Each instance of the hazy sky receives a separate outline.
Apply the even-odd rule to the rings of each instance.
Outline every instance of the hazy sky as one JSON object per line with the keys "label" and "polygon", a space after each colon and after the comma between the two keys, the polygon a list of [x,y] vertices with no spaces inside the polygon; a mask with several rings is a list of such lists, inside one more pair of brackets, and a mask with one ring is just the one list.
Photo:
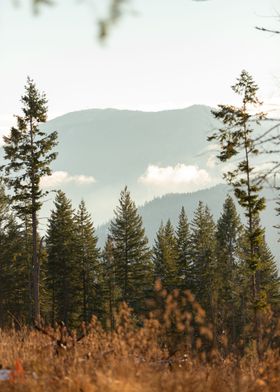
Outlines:
{"label": "hazy sky", "polygon": [[49,101],[49,118],[68,112],[81,109],[109,107],[148,110],[184,107],[196,103],[212,105],[223,102],[231,102],[233,98],[230,86],[243,68],[251,72],[261,88],[261,95],[265,102],[276,105],[280,103],[280,37],[255,30],[254,25],[277,26],[278,21],[270,17],[280,10],[279,0],[215,0],[203,1],[181,0],[132,0],[130,11],[113,30],[106,44],[102,46],[96,39],[96,20],[103,12],[97,7],[106,0],[56,0],[61,5],[54,7],[44,7],[38,17],[34,16],[23,0],[21,7],[12,6],[13,0],[0,0],[0,89],[1,93],[0,116],[0,130],[4,131],[11,122],[12,115],[19,112],[19,100],[27,74],[34,78],[40,88],[46,91]]}

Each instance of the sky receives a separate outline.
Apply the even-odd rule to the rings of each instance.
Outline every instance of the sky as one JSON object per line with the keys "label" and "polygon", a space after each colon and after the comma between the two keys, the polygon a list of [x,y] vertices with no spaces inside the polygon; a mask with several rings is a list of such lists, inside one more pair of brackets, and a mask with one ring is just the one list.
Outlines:
{"label": "sky", "polygon": [[39,88],[45,91],[49,100],[49,119],[73,111],[90,108],[115,108],[151,111],[185,107],[195,104],[206,104],[214,107],[219,103],[234,102],[235,98],[230,88],[242,69],[247,69],[254,77],[260,88],[261,97],[269,110],[275,109],[280,102],[280,36],[259,32],[253,26],[278,27],[279,20],[274,17],[280,9],[279,0],[215,0],[203,1],[181,0],[131,0],[123,17],[112,30],[105,44],[101,44],[97,39],[97,20],[104,15],[106,0],[56,0],[57,5],[52,7],[42,7],[40,14],[35,17],[28,0],[0,0],[0,92],[0,132],[6,132],[13,121],[13,115],[20,112],[20,100],[27,75],[33,77]]}
{"label": "sky", "polygon": [[[118,24],[113,27],[106,42],[101,44],[97,37],[97,22],[104,14],[110,0],[52,0],[57,4],[51,7],[45,6],[41,8],[39,15],[34,15],[30,6],[31,0],[0,0],[0,135],[8,132],[14,121],[14,114],[20,114],[20,98],[23,93],[27,75],[34,79],[39,89],[46,92],[49,103],[49,118],[51,119],[69,112],[93,108],[112,108],[151,111],[182,108],[195,104],[204,104],[214,107],[220,103],[238,103],[231,87],[243,68],[251,73],[260,88],[260,97],[272,117],[280,114],[280,36],[257,31],[255,25],[279,29],[280,23],[276,16],[280,9],[279,0],[129,0],[124,14]],[[135,191],[138,204],[168,191],[192,191],[199,188],[212,185],[218,181],[210,176],[215,152],[209,157],[211,162],[204,167],[196,167],[188,160],[162,166],[157,162],[150,162],[139,178],[135,178],[135,184],[129,184]],[[63,167],[60,172],[55,172],[50,180],[62,183],[89,184],[95,181],[95,173],[89,176],[79,173],[70,173]],[[100,222],[111,215],[116,195],[110,197],[106,213],[99,217]],[[100,211],[108,194],[108,190],[105,186],[99,199]]]}

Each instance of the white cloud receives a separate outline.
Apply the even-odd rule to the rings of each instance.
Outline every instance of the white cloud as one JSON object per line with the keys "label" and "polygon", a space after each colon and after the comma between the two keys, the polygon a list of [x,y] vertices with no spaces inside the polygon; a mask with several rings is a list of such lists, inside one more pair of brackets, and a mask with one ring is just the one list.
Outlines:
{"label": "white cloud", "polygon": [[208,158],[206,163],[207,167],[211,169],[217,166],[218,162],[216,155],[217,154],[211,154]]}
{"label": "white cloud", "polygon": [[41,184],[43,188],[55,187],[56,186],[63,185],[71,183],[71,184],[82,185],[86,185],[90,184],[95,183],[95,180],[93,176],[79,175],[70,175],[68,172],[64,171],[54,171],[50,176],[46,176],[41,180]]}
{"label": "white cloud", "polygon": [[139,178],[138,181],[143,184],[153,186],[164,189],[165,191],[182,192],[192,191],[206,187],[212,185],[216,182],[209,174],[206,170],[202,169],[195,165],[187,165],[179,163],[174,166],[161,167],[156,165],[149,165],[144,175]]}

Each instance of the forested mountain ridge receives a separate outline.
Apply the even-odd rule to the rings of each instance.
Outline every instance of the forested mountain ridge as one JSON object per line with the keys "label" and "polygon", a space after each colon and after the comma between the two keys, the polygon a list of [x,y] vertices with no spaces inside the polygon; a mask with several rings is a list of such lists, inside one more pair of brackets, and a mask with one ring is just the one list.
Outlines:
{"label": "forested mountain ridge", "polygon": [[[194,105],[183,109],[149,112],[110,109],[90,109],[69,113],[53,119],[43,124],[43,128],[50,131],[54,129],[58,131],[59,145],[57,146],[58,156],[52,167],[55,172],[64,172],[63,182],[56,181],[53,185],[54,189],[62,189],[70,196],[76,206],[84,198],[97,226],[111,219],[115,202],[118,197],[120,189],[127,185],[136,201],[137,205],[142,205],[147,201],[170,192],[177,193],[187,193],[206,188],[221,182],[222,165],[214,165],[214,159],[216,152],[207,141],[207,137],[220,124],[212,115],[210,107],[202,105]],[[154,165],[160,169],[169,167],[174,169],[179,164],[190,166],[195,166],[209,176],[209,181],[204,183],[203,179],[198,177],[198,184],[188,182],[176,185],[172,189],[167,183],[164,187],[151,183],[144,183],[139,180],[146,173],[149,166]],[[85,181],[80,183],[74,182],[75,176],[85,176]]]}
{"label": "forested mountain ridge", "polygon": [[[191,220],[194,212],[198,205],[199,201],[203,201],[210,209],[216,221],[221,213],[223,204],[227,194],[233,196],[232,192],[228,186],[224,184],[220,184],[213,187],[191,193],[181,193],[167,194],[161,197],[156,198],[139,207],[139,212],[142,217],[147,236],[151,245],[153,244],[158,228],[161,222],[165,223],[169,218],[174,226],[176,225],[182,205]],[[275,201],[272,200],[276,195],[272,189],[265,189],[263,192],[267,199],[267,207],[265,211],[262,215],[262,223],[266,230],[266,238],[271,250],[279,264],[279,245],[277,231],[274,227],[278,224],[278,219],[275,215]],[[106,239],[108,224],[97,226],[97,235],[99,239],[99,244],[103,245]],[[240,207],[235,203],[238,211],[242,218],[242,212]]]}
{"label": "forested mountain ridge", "polygon": [[[159,223],[170,218],[172,223],[176,222],[181,206],[184,205],[187,213],[191,217],[200,199],[208,204],[215,218],[219,216],[228,188],[222,184],[212,187],[208,183],[207,188],[193,192],[186,183],[186,189],[179,192],[169,193],[168,188],[165,195],[158,197],[158,188],[151,186],[149,190],[138,180],[150,164],[157,164],[161,167],[175,166],[178,162],[189,165],[195,165],[210,172],[220,180],[220,166],[208,167],[209,154],[214,155],[215,151],[208,151],[207,137],[219,123],[214,119],[210,107],[202,105],[194,105],[183,109],[149,112],[112,109],[91,109],[68,113],[53,119],[42,125],[46,131],[57,130],[59,143],[56,148],[58,156],[52,167],[55,172],[64,171],[69,177],[53,183],[52,189],[63,189],[76,206],[84,199],[98,229],[99,244],[104,245],[106,238],[106,223],[113,215],[113,210],[120,190],[127,184],[136,201],[151,245],[152,245]],[[277,241],[277,231],[272,227],[278,223],[274,213],[274,193],[266,189],[267,209],[262,215],[262,221],[266,229],[266,236],[273,253],[277,257],[279,253],[279,245]],[[79,184],[70,180],[80,175],[96,180]],[[48,215],[49,208],[53,207],[48,201],[43,207],[43,216]],[[45,230],[42,225],[41,231]]]}
{"label": "forested mountain ridge", "polygon": [[[87,135],[92,125],[81,133],[77,133],[75,121],[71,121],[73,134],[70,138],[64,128],[60,163],[65,164],[65,169],[52,171],[50,164],[57,158],[58,133],[40,125],[47,120],[46,96],[37,90],[33,81],[28,77],[23,98],[23,116],[17,116],[17,124],[4,139],[5,166],[0,191],[1,242],[3,250],[1,263],[0,324],[7,325],[11,314],[18,320],[39,325],[42,317],[54,326],[57,320],[62,320],[67,326],[76,327],[83,321],[89,322],[93,313],[113,329],[117,320],[115,313],[121,303],[131,306],[137,317],[148,315],[154,306],[161,307],[157,293],[160,286],[177,296],[181,293],[192,296],[188,290],[195,294],[215,328],[215,340],[227,328],[232,344],[236,343],[237,332],[247,334],[247,320],[254,326],[254,307],[271,309],[277,312],[279,308],[280,286],[276,262],[266,241],[265,228],[272,225],[261,220],[261,212],[266,204],[260,194],[254,195],[252,203],[259,200],[260,206],[258,213],[251,214],[249,223],[241,217],[249,216],[250,211],[239,215],[228,187],[221,185],[187,194],[182,191],[206,188],[221,180],[220,176],[213,177],[213,170],[221,175],[221,167],[205,156],[203,152],[217,153],[206,146],[210,108],[205,118],[204,128],[199,126],[198,150],[192,145],[187,158],[178,157],[175,152],[186,150],[185,145],[195,143],[198,133],[186,132],[187,123],[176,129],[187,136],[186,140],[174,139],[171,130],[173,122],[168,123],[166,137],[158,126],[152,136],[158,132],[158,143],[153,139],[154,146],[143,158],[142,175],[138,174],[128,156],[137,160],[137,155],[146,149],[140,145],[141,135],[137,130],[138,145],[132,136],[127,143],[126,137],[117,133],[114,146],[109,136],[119,128],[111,121],[107,129],[108,144],[112,150],[112,155],[107,155],[106,147]],[[89,192],[83,201],[83,192],[87,186],[100,189],[114,199],[114,209],[103,246],[98,246],[98,235],[87,203],[89,199],[97,209],[96,201]],[[156,187],[174,192],[152,201],[139,210],[133,196],[139,197],[134,185],[151,190],[150,195],[156,196]],[[41,234],[42,207],[48,194],[47,189],[56,188],[54,203],[48,212],[45,233]],[[117,204],[113,191],[105,187],[112,184],[103,176],[105,166],[110,172],[115,170],[115,162],[120,163],[120,171],[116,175],[114,186],[121,189]],[[95,166],[88,173],[83,170],[75,171],[85,162],[93,162],[101,148],[103,155],[99,160],[100,178],[96,177]],[[160,140],[173,157],[161,164],[147,159],[153,156],[153,148],[163,158],[163,152],[159,149]],[[121,167],[130,168],[133,193],[128,186],[121,187],[121,182],[127,180]],[[203,108],[192,107],[181,112],[196,113],[197,124],[201,121]],[[257,278],[259,297],[252,296],[252,280]],[[69,142],[73,148],[68,157],[73,165],[69,168],[66,164]],[[77,210],[73,190],[79,193],[80,204]],[[99,193],[99,201],[107,208],[107,201]],[[104,136],[95,122],[94,131]],[[262,190],[249,184],[253,193]],[[242,190],[234,188],[237,199]],[[68,186],[68,194],[59,188]],[[13,192],[7,196],[5,186]],[[182,190],[179,194],[173,191],[178,187]],[[147,133],[148,128],[142,124],[141,128]],[[239,205],[244,208],[244,203],[238,199]],[[134,122],[134,113],[124,112],[132,116]],[[250,205],[256,212],[258,206]],[[252,243],[253,233],[257,239]],[[105,123],[110,116],[103,117]],[[242,162],[242,167],[250,168]]]}
{"label": "forested mountain ridge", "polygon": [[[156,112],[146,112],[111,109],[92,109],[69,113],[44,123],[43,128],[50,131],[54,129],[58,130],[59,144],[57,148],[58,156],[53,166],[54,171],[66,171],[70,176],[81,175],[94,177],[95,181],[84,184],[78,187],[66,182],[55,185],[66,191],[77,206],[82,196],[85,199],[96,223],[100,224],[111,218],[115,202],[120,190],[127,185],[136,199],[137,204],[142,204],[156,196],[164,194],[166,188],[162,190],[156,186],[149,186],[140,182],[139,178],[144,175],[150,165],[156,165],[160,167],[174,167],[178,164],[195,165],[199,168],[206,168],[209,156],[203,151],[208,147],[207,136],[218,124],[211,114],[211,108],[201,105],[195,105],[188,108]],[[182,191],[187,192],[193,190],[187,183]]]}

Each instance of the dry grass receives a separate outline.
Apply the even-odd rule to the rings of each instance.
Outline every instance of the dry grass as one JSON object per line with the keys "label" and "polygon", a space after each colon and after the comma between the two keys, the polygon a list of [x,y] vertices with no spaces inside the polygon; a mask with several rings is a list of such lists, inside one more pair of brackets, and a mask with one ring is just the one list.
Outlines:
{"label": "dry grass", "polygon": [[42,332],[28,329],[0,331],[0,362],[3,368],[11,368],[13,371],[11,379],[7,381],[0,381],[0,392],[12,391],[33,392],[39,391],[50,392],[68,391],[73,392],[141,392],[170,391],[203,392],[210,391],[221,392],[280,391],[280,366],[279,349],[267,350],[262,360],[258,359],[253,346],[247,349],[243,357],[236,357],[215,348],[211,326],[207,326],[204,312],[192,297],[190,293],[186,294],[189,307],[183,311],[176,291],[173,296],[168,296],[166,300],[167,306],[160,314],[155,312],[143,322],[142,327],[137,326],[129,308],[124,304],[116,317],[116,330],[108,333],[94,318],[88,327],[82,326],[81,335],[68,334],[65,328],[47,329]]}

